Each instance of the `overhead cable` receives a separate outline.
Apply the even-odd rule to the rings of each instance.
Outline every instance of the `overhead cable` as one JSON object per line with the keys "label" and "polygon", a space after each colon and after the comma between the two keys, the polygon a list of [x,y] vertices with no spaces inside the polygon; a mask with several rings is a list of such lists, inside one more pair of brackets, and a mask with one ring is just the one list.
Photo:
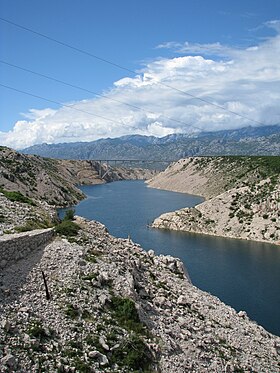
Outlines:
{"label": "overhead cable", "polygon": [[175,119],[165,115],[154,112],[155,111],[146,110],[140,107],[114,98],[106,95],[101,94],[85,88],[66,82],[41,73],[36,72],[33,70],[28,69],[8,62],[0,59],[0,63],[4,64],[11,67],[27,72],[38,76],[73,88],[81,90],[85,92],[93,94],[111,101],[113,101],[132,108],[143,112],[146,114],[160,115],[160,117],[165,118],[169,120],[183,125],[186,126],[195,128],[199,130],[202,130],[202,128],[198,127],[193,124],[187,123],[183,121]]}
{"label": "overhead cable", "polygon": [[[135,74],[139,74],[133,70],[116,63],[104,58],[98,56],[82,49],[76,47],[72,45],[61,41],[27,27],[23,26],[19,24],[6,19],[0,16],[0,21],[2,21],[29,32],[58,44],[71,49],[88,56],[113,66],[130,73]],[[241,114],[234,111],[228,109],[222,106],[187,92],[160,81],[157,81],[157,83],[165,87],[176,91],[183,94],[220,109],[224,111],[235,115],[247,120],[255,123],[259,125],[264,126],[265,124],[257,120],[253,119]]]}
{"label": "overhead cable", "polygon": [[[71,105],[62,103],[54,100],[37,95],[13,87],[0,83],[0,87],[1,86],[10,90],[30,96],[36,98],[52,103],[59,105],[63,107],[69,108],[76,111],[80,112],[96,117],[104,119],[111,122],[121,124],[123,127],[124,123],[117,121],[113,119],[96,114],[86,111],[82,109],[79,109],[74,106],[76,104]],[[135,127],[129,126],[131,127],[129,128],[137,128]]]}

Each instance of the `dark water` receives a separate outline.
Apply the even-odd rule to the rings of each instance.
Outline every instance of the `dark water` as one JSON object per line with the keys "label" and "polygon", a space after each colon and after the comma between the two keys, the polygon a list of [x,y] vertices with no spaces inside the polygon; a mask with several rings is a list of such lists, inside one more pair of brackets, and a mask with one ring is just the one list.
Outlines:
{"label": "dark water", "polygon": [[228,239],[196,234],[148,229],[146,225],[162,213],[188,206],[193,206],[203,200],[199,197],[180,193],[163,191],[149,188],[141,181],[121,181],[108,184],[93,186],[81,186],[81,190],[89,197],[76,206],[76,214],[99,221],[107,226],[111,234],[125,238],[129,235],[136,242],[146,249],[152,248],[157,254],[169,254],[182,259],[189,273],[194,285],[217,296],[223,301],[238,310],[245,310],[251,319],[255,320],[274,334],[280,335],[280,248],[274,245],[242,240]]}

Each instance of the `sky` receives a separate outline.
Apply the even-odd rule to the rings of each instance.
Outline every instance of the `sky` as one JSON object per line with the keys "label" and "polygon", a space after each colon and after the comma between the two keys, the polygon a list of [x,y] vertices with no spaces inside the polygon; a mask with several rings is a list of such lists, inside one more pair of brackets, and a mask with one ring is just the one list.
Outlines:
{"label": "sky", "polygon": [[21,149],[35,144],[86,141],[132,134],[163,136],[174,133],[194,134],[201,131],[210,131],[239,128],[246,126],[260,126],[280,123],[280,0],[120,0],[58,0],[0,0],[0,144],[17,149]]}

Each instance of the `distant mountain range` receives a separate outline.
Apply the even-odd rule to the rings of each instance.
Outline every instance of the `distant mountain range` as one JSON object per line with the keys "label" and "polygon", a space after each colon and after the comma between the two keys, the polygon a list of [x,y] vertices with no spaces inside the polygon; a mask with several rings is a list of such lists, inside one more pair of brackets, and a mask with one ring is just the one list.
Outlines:
{"label": "distant mountain range", "polygon": [[280,155],[280,125],[270,125],[272,126],[253,127],[249,127],[233,130],[224,130],[213,132],[204,132],[196,135],[174,134],[160,138],[152,136],[132,135],[115,138],[100,139],[92,142],[82,142],[51,144],[41,144],[32,146],[21,151],[26,154],[34,154],[46,157],[65,159],[93,159],[97,160],[116,159],[136,159],[147,160],[151,159],[166,160],[175,160],[189,156],[242,155]]}

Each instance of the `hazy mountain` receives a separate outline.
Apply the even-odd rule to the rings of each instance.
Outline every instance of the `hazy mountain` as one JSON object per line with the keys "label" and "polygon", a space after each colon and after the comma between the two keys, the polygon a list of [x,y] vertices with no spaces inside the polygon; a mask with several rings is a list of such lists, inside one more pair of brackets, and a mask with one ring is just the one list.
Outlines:
{"label": "hazy mountain", "polygon": [[256,127],[248,127],[232,130],[224,130],[213,132],[205,132],[194,135],[174,134],[159,138],[152,136],[130,135],[117,138],[110,138],[89,142],[64,143],[56,144],[41,144],[32,146],[21,151],[27,154],[34,154],[47,157],[66,159],[140,159],[145,160],[149,159],[174,160],[188,156],[219,155],[280,155],[280,125],[272,125],[274,126]]}

